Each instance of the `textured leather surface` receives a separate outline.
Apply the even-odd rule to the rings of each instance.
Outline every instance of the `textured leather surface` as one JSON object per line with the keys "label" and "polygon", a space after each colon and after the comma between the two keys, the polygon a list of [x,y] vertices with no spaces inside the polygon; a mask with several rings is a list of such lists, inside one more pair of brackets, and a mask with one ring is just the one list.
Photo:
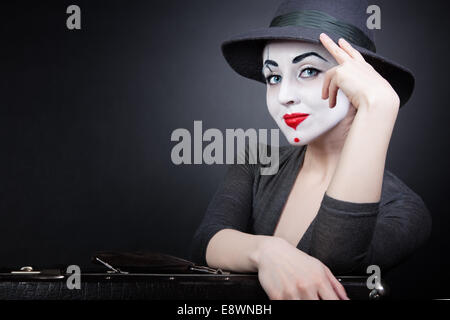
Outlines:
{"label": "textured leather surface", "polygon": [[[36,280],[28,281],[22,281],[6,280],[0,281],[0,299],[5,300],[131,300],[164,299],[173,300],[177,299],[188,300],[207,300],[214,299],[227,300],[231,299],[268,300],[267,296],[255,277],[249,278],[244,277],[227,280],[223,277],[216,281],[211,281],[213,276],[204,277],[205,280],[174,276],[172,281],[170,277],[150,279],[126,281],[126,277],[109,281],[103,276],[86,278],[81,277],[81,290],[74,289],[70,291],[67,287],[65,278],[61,280],[43,281]],[[362,280],[343,283],[348,295],[351,299],[364,300],[369,299],[369,291]]]}
{"label": "textured leather surface", "polygon": [[230,285],[212,284],[211,283],[203,284],[198,282],[181,284],[168,281],[146,282],[139,281],[133,282],[82,282],[80,290],[69,290],[66,285],[66,281],[36,281],[20,282],[4,281],[0,283],[0,299],[5,300],[11,299],[14,300],[114,300],[159,299],[181,299],[185,300],[198,299],[267,299],[265,292],[260,287],[255,284],[251,285],[242,285],[235,283]]}

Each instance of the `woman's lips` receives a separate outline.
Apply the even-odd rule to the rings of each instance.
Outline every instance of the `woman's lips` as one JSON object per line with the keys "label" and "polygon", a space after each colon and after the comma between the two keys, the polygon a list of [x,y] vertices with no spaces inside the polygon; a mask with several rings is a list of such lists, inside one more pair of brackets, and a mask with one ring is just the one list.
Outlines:
{"label": "woman's lips", "polygon": [[296,130],[297,126],[306,119],[309,115],[310,114],[300,113],[294,113],[292,114],[285,114],[283,117],[287,125],[295,130]]}

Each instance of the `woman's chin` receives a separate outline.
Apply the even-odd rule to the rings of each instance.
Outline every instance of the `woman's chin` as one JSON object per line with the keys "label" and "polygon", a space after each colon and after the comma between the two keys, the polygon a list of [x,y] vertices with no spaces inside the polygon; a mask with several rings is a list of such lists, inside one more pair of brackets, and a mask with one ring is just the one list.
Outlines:
{"label": "woman's chin", "polygon": [[289,144],[293,146],[302,146],[307,144],[308,143],[307,139],[302,138],[297,136],[285,136],[288,141]]}

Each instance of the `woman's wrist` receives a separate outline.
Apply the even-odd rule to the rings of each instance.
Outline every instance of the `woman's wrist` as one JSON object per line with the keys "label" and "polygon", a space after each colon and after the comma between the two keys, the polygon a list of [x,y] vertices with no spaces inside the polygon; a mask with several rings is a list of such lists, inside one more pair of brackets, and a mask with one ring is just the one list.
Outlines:
{"label": "woman's wrist", "polygon": [[[351,132],[359,138],[356,139],[363,138],[367,143],[371,142],[376,143],[378,140],[377,146],[380,142],[388,144],[390,140],[397,118],[399,110],[398,106],[391,104],[383,104],[379,103],[377,104],[367,105],[363,104],[358,109],[349,132],[348,137],[352,135]],[[353,131],[357,131],[356,135]]]}
{"label": "woman's wrist", "polygon": [[377,99],[360,104],[358,108],[357,113],[360,117],[363,114],[369,117],[376,117],[383,116],[380,118],[387,120],[389,119],[395,121],[399,111],[400,106],[399,101],[394,98],[390,99]]}
{"label": "woman's wrist", "polygon": [[282,238],[277,237],[273,236],[258,236],[256,247],[256,249],[250,254],[249,258],[253,268],[259,270],[261,263],[263,257],[268,253],[275,247],[279,247],[281,243],[287,243],[287,241]]}

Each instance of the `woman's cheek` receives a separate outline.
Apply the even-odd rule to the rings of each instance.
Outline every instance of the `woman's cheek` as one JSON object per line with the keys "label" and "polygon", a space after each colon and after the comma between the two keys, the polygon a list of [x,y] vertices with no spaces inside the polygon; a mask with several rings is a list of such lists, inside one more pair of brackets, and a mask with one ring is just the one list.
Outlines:
{"label": "woman's cheek", "polygon": [[278,114],[279,112],[279,108],[275,102],[274,99],[275,99],[274,94],[275,93],[271,92],[268,91],[266,99],[267,103],[268,110],[271,116],[275,118]]}
{"label": "woman's cheek", "polygon": [[302,89],[303,103],[310,106],[324,106],[328,104],[328,101],[322,99],[322,93],[323,79],[322,79],[318,77],[319,78],[317,78],[313,80],[307,81],[303,84]]}
{"label": "woman's cheek", "polygon": [[275,109],[271,103],[270,102],[269,100],[267,104],[269,113],[273,118],[275,116],[275,112],[274,108]]}

